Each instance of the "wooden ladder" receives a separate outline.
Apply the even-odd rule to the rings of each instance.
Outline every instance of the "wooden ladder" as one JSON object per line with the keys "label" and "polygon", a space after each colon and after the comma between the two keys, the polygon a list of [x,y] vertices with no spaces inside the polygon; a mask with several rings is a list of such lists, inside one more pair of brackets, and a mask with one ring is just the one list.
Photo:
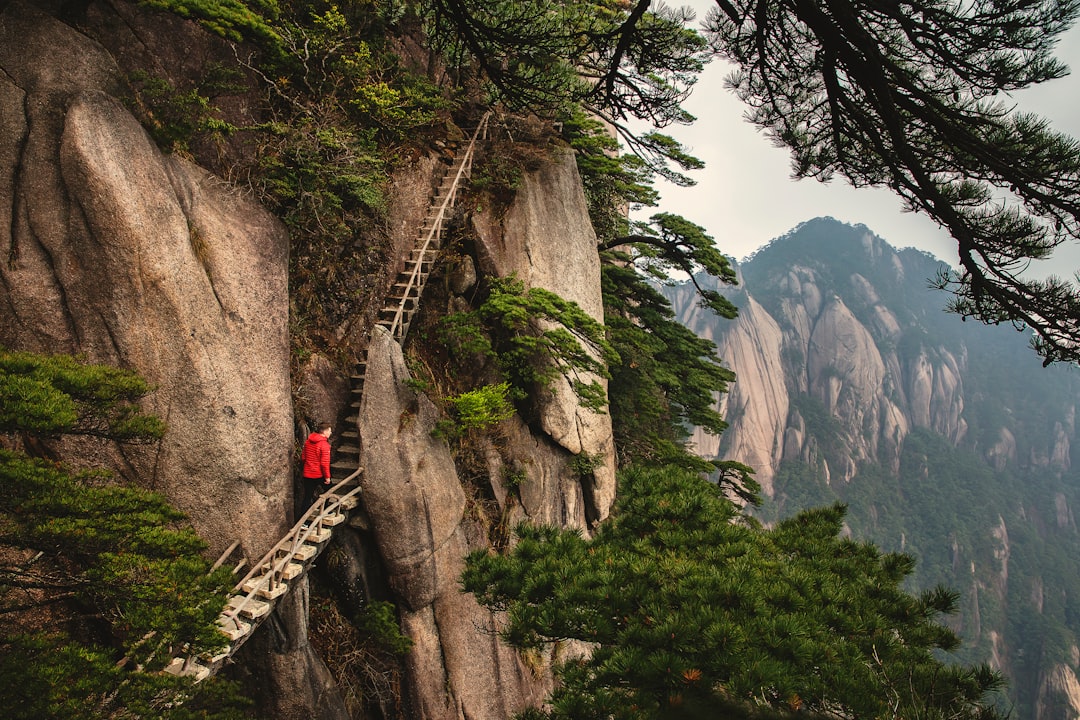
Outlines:
{"label": "wooden ladder", "polygon": [[228,645],[216,654],[193,656],[184,651],[177,654],[165,668],[168,673],[191,676],[198,682],[217,672],[226,660],[233,655],[269,615],[280,598],[286,594],[292,583],[302,577],[329,543],[333,529],[347,521],[349,512],[358,505],[360,489],[359,478],[361,474],[358,470],[324,492],[289,531],[235,586],[217,622],[221,631],[228,639]]}

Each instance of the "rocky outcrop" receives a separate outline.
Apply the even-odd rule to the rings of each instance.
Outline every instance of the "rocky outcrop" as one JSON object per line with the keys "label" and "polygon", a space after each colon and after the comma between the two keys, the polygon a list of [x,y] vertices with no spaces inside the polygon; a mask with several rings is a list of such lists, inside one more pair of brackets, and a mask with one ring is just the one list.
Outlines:
{"label": "rocky outcrop", "polygon": [[[766,288],[748,287],[739,298],[740,317],[727,325],[702,313],[689,311],[686,293],[671,292],[679,318],[701,336],[717,342],[717,354],[736,372],[737,380],[717,406],[730,426],[721,438],[709,437],[696,428],[692,438],[700,455],[738,460],[752,466],[766,496],[772,496],[771,480],[781,462],[794,460],[819,466],[829,482],[848,482],[863,462],[874,462],[896,471],[904,438],[914,428],[927,428],[958,442],[965,436],[963,359],[944,347],[922,347],[913,355],[901,355],[896,349],[905,329],[869,278],[855,271],[842,279],[842,286],[809,263],[795,263],[772,275]],[[857,236],[868,262],[883,265],[890,277],[902,279],[907,272],[897,252],[867,231]],[[821,426],[807,428],[808,414],[826,416],[839,425],[842,450],[824,453],[819,445]],[[769,295],[768,309],[756,296]]]}
{"label": "rocky outcrop", "polygon": [[1038,701],[1036,708],[1035,720],[1077,720],[1080,716],[1080,683],[1073,669],[1066,665],[1059,665],[1050,673],[1046,676],[1040,689]]}
{"label": "rocky outcrop", "polygon": [[[557,153],[537,171],[525,174],[512,204],[502,217],[478,216],[474,223],[478,238],[481,269],[498,277],[517,276],[527,288],[540,287],[575,302],[596,320],[603,322],[603,308],[600,287],[600,269],[596,237],[588,218],[588,211],[573,153],[566,150]],[[590,524],[605,518],[615,495],[615,458],[610,416],[583,408],[566,378],[560,378],[551,389],[538,397],[540,425],[552,440],[573,454],[586,454],[598,462],[584,488]],[[606,388],[606,381],[598,377],[582,377],[585,382],[594,379]]]}
{"label": "rocky outcrop", "polygon": [[[388,583],[402,616],[402,629],[414,643],[406,661],[406,699],[414,717],[451,720],[462,717],[499,720],[541,701],[552,685],[548,666],[531,667],[497,640],[498,619],[461,591],[458,581],[468,552],[488,548],[481,495],[490,491],[505,526],[522,519],[586,531],[608,514],[614,495],[614,453],[609,416],[584,409],[567,384],[540,395],[535,428],[515,416],[503,422],[496,443],[489,438],[471,438],[485,461],[488,487],[476,488],[475,481],[461,478],[448,445],[435,431],[442,414],[428,398],[414,390],[399,346],[386,331],[376,328],[369,343],[359,426],[362,448],[364,503]],[[479,212],[471,220],[477,235],[478,273],[503,277],[516,276],[529,287],[541,287],[577,303],[598,320],[602,319],[597,253],[573,156],[563,151],[534,173],[527,173],[509,209],[497,219]],[[573,468],[572,457],[585,454],[601,462],[586,480]]]}
{"label": "rocky outcrop", "polygon": [[363,443],[363,498],[377,545],[401,612],[403,629],[414,644],[406,662],[409,677],[406,690],[413,717],[436,720],[466,717],[482,720],[501,720],[542,698],[546,685],[525,666],[518,655],[499,643],[495,630],[497,621],[470,596],[462,593],[458,582],[467,552],[475,548],[468,538],[479,535],[466,516],[467,501],[446,441],[436,437],[435,430],[440,414],[428,398],[408,387],[409,376],[400,347],[381,326],[375,330],[368,351],[367,374],[359,421]]}
{"label": "rocky outcrop", "polygon": [[[783,457],[785,432],[790,402],[787,386],[769,379],[784,376],[781,356],[783,337],[779,326],[757,302],[748,298],[729,332],[723,334],[717,345],[717,355],[724,359],[726,365],[739,368],[738,380],[720,400],[719,409],[729,421],[738,418],[723,434],[724,446],[731,456],[756,469],[755,479],[767,496],[772,496],[772,478],[779,460]],[[690,438],[696,453],[706,457],[720,457],[720,438],[696,428]]]}
{"label": "rocky outcrop", "polygon": [[199,532],[218,550],[239,537],[248,553],[259,556],[276,540],[289,519],[291,423],[287,323],[287,239],[281,226],[261,207],[189,161],[162,154],[117,97],[119,72],[106,51],[69,27],[21,3],[11,3],[0,16],[0,183],[0,241],[6,261],[0,267],[0,342],[10,347],[85,354],[89,359],[135,369],[158,387],[147,407],[168,421],[166,438],[150,452],[126,452],[128,474],[161,491],[191,515]]}

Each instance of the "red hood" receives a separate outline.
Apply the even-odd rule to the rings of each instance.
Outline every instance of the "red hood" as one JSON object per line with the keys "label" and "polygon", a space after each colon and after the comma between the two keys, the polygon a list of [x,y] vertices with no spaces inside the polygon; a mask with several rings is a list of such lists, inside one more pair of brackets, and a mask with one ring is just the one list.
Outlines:
{"label": "red hood", "polygon": [[308,437],[306,442],[309,444],[315,444],[328,443],[328,439],[322,434],[317,432],[312,432]]}

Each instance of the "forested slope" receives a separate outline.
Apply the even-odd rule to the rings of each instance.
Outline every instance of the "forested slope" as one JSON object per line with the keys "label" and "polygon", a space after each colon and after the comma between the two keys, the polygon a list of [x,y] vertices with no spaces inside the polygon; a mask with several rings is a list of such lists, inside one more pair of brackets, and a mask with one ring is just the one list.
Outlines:
{"label": "forested slope", "polygon": [[697,331],[714,338],[739,375],[723,407],[731,428],[717,441],[697,435],[699,451],[755,463],[769,497],[755,514],[771,522],[801,509],[843,500],[851,510],[846,522],[855,536],[913,554],[921,563],[911,581],[920,589],[940,583],[963,590],[962,612],[954,621],[967,640],[960,658],[990,660],[1009,675],[1018,718],[1071,717],[1078,703],[1071,674],[1077,671],[1078,531],[1074,515],[1080,481],[1075,461],[1080,375],[1073,367],[1042,368],[1012,327],[980,328],[941,311],[941,297],[927,286],[940,270],[941,262],[915,249],[896,250],[868,229],[825,218],[807,222],[757,252],[740,266],[742,285],[733,300],[748,311],[734,324],[708,322],[675,292],[672,296],[681,316]]}

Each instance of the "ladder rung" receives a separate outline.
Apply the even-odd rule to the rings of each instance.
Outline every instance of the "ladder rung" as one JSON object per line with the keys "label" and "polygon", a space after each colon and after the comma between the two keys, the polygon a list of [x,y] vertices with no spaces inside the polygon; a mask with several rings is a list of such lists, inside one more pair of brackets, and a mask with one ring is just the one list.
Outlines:
{"label": "ladder rung", "polygon": [[241,604],[246,598],[247,602],[243,604],[240,614],[250,619],[257,619],[269,613],[271,607],[270,603],[254,599],[248,599],[244,596],[233,596],[229,601],[227,607],[234,609],[241,606]]}
{"label": "ladder rung", "polygon": [[287,584],[280,581],[271,586],[269,581],[264,580],[265,576],[261,577],[255,578],[244,584],[243,590],[248,593],[255,591],[260,596],[267,599],[275,599],[283,595],[287,592],[288,588]]}

